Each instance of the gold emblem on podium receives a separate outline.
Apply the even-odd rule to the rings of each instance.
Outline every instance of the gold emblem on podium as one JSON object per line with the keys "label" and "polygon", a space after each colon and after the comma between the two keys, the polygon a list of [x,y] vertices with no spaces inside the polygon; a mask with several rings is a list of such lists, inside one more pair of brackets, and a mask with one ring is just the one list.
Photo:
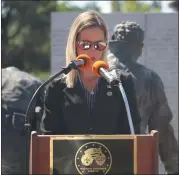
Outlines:
{"label": "gold emblem on podium", "polygon": [[111,167],[112,163],[112,157],[110,152],[108,148],[104,145],[98,142],[88,142],[80,147],[76,153],[75,158],[75,164],[77,171],[81,174],[95,174],[93,173],[107,174]]}

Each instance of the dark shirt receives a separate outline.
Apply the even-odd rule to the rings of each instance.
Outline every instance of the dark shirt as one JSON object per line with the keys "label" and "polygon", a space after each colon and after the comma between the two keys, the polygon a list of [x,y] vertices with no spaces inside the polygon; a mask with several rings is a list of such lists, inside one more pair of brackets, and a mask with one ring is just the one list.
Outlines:
{"label": "dark shirt", "polygon": [[[52,82],[47,89],[45,97],[44,112],[41,123],[41,130],[46,134],[110,134],[131,134],[125,107],[121,94],[118,87],[111,87],[107,82],[102,77],[98,85],[98,91],[95,97],[95,101],[93,105],[93,110],[89,113],[89,106],[85,97],[85,93],[79,81],[76,82],[73,88],[68,88],[65,83],[65,78],[61,78]],[[135,92],[133,84],[131,74],[121,76],[121,79],[128,98],[129,103],[133,122],[136,135],[140,133],[140,118],[137,106]]]}
{"label": "dark shirt", "polygon": [[96,85],[92,91],[90,92],[84,87],[83,83],[80,78],[81,77],[78,77],[78,81],[79,81],[83,90],[85,94],[85,99],[88,105],[89,112],[91,113],[93,109],[95,102],[97,92],[98,94],[98,89],[100,78],[99,79]]}

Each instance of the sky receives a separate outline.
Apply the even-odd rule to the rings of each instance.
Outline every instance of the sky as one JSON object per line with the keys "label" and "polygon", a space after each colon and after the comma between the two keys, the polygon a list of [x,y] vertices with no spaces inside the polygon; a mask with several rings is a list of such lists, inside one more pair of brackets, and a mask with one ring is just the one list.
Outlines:
{"label": "sky", "polygon": [[[96,3],[97,3],[100,8],[101,6],[101,11],[104,13],[110,13],[111,9],[110,8],[110,1],[96,1]],[[170,3],[170,1],[162,1],[162,8],[161,12],[165,13],[169,13],[174,12],[169,6],[168,8],[168,3]],[[68,1],[69,3],[80,6],[81,7],[82,7],[87,3],[91,1],[88,1]],[[144,1],[149,3],[151,2],[149,1]]]}

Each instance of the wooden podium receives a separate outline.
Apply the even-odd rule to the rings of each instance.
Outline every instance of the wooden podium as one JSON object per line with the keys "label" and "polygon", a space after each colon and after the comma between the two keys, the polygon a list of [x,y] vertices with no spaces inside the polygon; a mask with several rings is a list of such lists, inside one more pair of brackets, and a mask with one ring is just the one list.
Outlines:
{"label": "wooden podium", "polygon": [[150,134],[142,135],[77,135],[37,135],[37,133],[33,131],[31,134],[30,159],[30,170],[29,174],[50,174],[48,175],[57,174],[101,174],[158,174],[158,132],[152,130]]}

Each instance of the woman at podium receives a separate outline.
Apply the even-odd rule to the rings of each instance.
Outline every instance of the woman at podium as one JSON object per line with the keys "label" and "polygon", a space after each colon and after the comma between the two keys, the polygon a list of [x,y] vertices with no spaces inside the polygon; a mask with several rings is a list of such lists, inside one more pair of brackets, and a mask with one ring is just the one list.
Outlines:
{"label": "woman at podium", "polygon": [[[126,108],[120,91],[118,87],[110,85],[105,79],[94,74],[92,70],[92,66],[96,61],[101,60],[105,61],[108,42],[108,31],[105,23],[101,16],[96,12],[92,10],[79,14],[72,25],[67,41],[66,52],[66,64],[69,65],[71,61],[78,57],[79,55],[84,54],[88,55],[90,57],[92,64],[84,69],[73,70],[68,74],[59,78],[54,80],[48,87],[46,91],[44,103],[44,112],[41,123],[41,131],[45,134],[56,135],[66,134],[64,135],[81,134],[102,134],[106,135],[111,134],[131,134],[131,132]],[[121,81],[125,91],[128,101],[132,118],[133,127],[136,134],[140,134],[140,118],[137,106],[135,92],[131,75],[126,73],[125,74],[121,72]]]}

